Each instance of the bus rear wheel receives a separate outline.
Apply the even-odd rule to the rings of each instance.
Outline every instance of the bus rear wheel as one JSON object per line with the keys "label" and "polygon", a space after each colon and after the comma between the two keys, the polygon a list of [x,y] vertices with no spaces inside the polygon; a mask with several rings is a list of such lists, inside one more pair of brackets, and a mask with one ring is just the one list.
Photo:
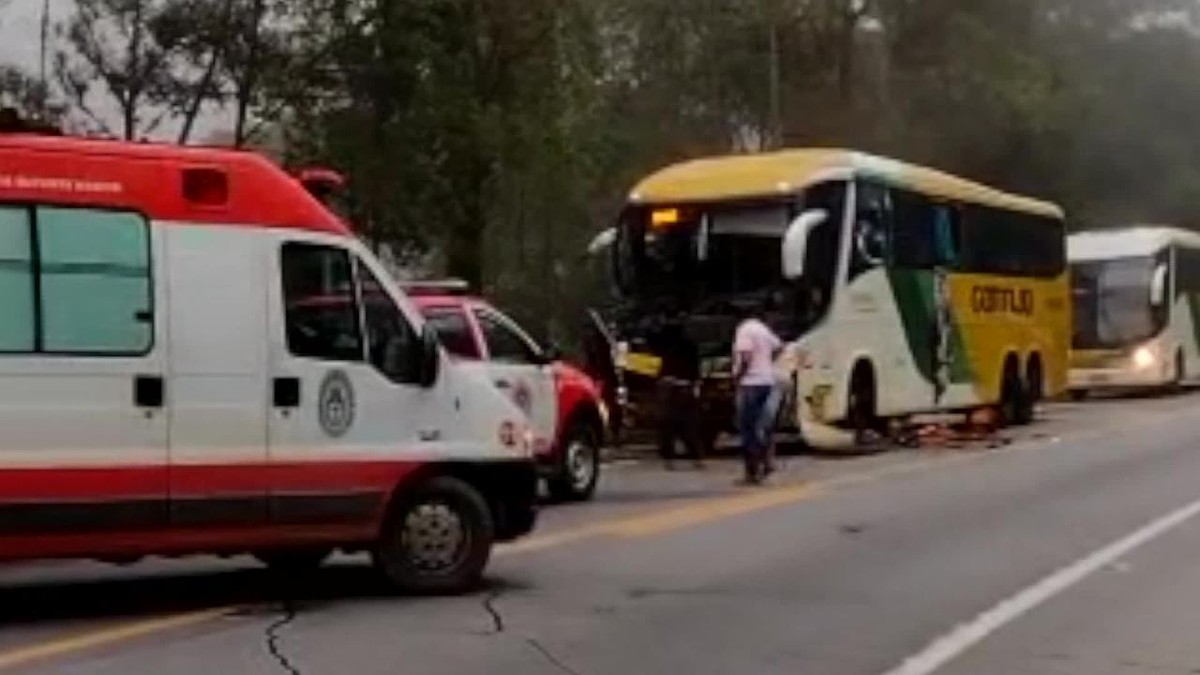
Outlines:
{"label": "bus rear wheel", "polygon": [[1043,371],[1039,354],[1033,354],[1030,358],[1026,370],[1026,376],[1020,387],[1020,393],[1016,420],[1017,424],[1024,425],[1032,423],[1035,417],[1036,407],[1043,397],[1044,387]]}
{"label": "bus rear wheel", "polygon": [[1010,357],[1005,364],[1002,375],[999,406],[1002,423],[1006,426],[1010,426],[1023,424],[1022,417],[1026,403],[1026,391],[1015,358]]}

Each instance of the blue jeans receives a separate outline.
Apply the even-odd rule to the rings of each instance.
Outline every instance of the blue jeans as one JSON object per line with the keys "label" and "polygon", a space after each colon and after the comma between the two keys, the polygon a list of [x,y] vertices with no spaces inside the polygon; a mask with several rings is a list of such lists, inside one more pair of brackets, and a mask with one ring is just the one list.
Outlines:
{"label": "blue jeans", "polygon": [[740,436],[747,477],[752,478],[761,477],[766,451],[769,445],[768,428],[764,421],[764,410],[769,401],[774,388],[770,385],[739,386],[737,401],[738,430]]}

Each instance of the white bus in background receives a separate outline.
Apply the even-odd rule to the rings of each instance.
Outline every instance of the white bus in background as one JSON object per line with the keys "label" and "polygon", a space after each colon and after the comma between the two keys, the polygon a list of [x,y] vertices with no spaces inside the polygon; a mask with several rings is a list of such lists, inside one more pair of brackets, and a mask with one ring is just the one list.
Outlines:
{"label": "white bus in background", "polygon": [[1071,269],[1074,312],[1070,382],[1071,394],[1079,400],[1091,392],[1106,389],[1162,388],[1176,386],[1200,374],[1197,313],[1200,309],[1200,234],[1172,227],[1139,226],[1117,229],[1076,233],[1068,238],[1068,256]]}

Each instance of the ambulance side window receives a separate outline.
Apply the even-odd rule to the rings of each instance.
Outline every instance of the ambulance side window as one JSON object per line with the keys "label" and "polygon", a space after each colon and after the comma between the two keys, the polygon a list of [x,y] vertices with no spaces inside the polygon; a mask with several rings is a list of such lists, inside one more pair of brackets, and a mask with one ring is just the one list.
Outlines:
{"label": "ambulance side window", "polygon": [[145,220],[135,213],[74,208],[40,207],[36,209],[43,350],[52,353],[85,354],[142,354],[151,348],[153,338],[149,229]]}
{"label": "ambulance side window", "polygon": [[153,347],[153,305],[149,224],[137,213],[94,209],[32,206],[28,207],[0,207],[0,333],[0,352],[99,356],[142,355]]}
{"label": "ambulance side window", "polygon": [[35,344],[35,322],[33,262],[30,241],[30,223],[28,210],[23,208],[0,208],[0,316],[5,317],[0,323],[0,352],[33,352]]}
{"label": "ambulance side window", "polygon": [[364,352],[359,323],[359,314],[349,253],[344,250],[332,247],[302,243],[288,243],[283,246],[281,258],[283,297],[285,307],[287,344],[290,352],[299,357],[337,361],[362,361]]}
{"label": "ambulance side window", "polygon": [[356,261],[363,305],[369,362],[380,372],[394,382],[403,383],[415,383],[419,382],[418,363],[415,357],[419,346],[417,334],[378,279],[361,261]]}

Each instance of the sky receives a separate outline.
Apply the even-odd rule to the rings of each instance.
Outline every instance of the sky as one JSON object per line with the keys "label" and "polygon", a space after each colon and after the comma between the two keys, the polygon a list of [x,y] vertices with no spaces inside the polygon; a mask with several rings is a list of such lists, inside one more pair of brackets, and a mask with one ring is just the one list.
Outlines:
{"label": "sky", "polygon": [[[40,14],[43,0],[0,0],[0,62],[14,63],[32,72],[36,72],[39,59],[39,49],[38,38],[40,30]],[[52,18],[59,19],[65,16],[69,7],[69,0],[50,0]]]}
{"label": "sky", "polygon": [[[39,48],[40,18],[44,0],[0,0],[0,64],[15,65],[32,74],[37,74],[39,66]],[[208,114],[198,119],[192,139],[202,141],[205,137],[221,129],[230,126],[226,116]],[[49,0],[51,20],[60,23],[69,16],[73,0]],[[165,124],[155,136],[155,140],[173,140],[177,135],[178,125]],[[114,106],[97,104],[95,108],[102,117],[114,120],[109,126],[117,127],[115,120],[119,118]],[[52,60],[55,46],[52,41],[48,50]],[[55,39],[51,30],[51,40]]]}

